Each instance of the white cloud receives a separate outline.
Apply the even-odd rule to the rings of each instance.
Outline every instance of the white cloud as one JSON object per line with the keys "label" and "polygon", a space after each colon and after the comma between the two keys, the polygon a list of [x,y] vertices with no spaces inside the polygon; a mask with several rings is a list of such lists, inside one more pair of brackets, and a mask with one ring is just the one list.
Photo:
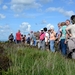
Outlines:
{"label": "white cloud", "polygon": [[9,8],[5,5],[3,5],[2,9],[5,10]]}
{"label": "white cloud", "polygon": [[67,4],[74,4],[74,1],[72,0],[60,0]]}
{"label": "white cloud", "polygon": [[10,32],[12,32],[12,31],[9,26],[10,25],[2,25],[4,26],[0,25],[0,36],[1,34],[0,39],[3,40],[8,40],[8,35],[9,37]]}
{"label": "white cloud", "polygon": [[34,0],[12,0],[11,3],[11,9],[17,12],[21,12],[25,9],[36,8],[34,9],[41,7],[41,4],[35,2],[37,1]]}
{"label": "white cloud", "polygon": [[25,22],[24,22],[20,25],[20,29],[22,33],[29,32],[30,32],[31,26],[29,23]]}
{"label": "white cloud", "polygon": [[11,9],[15,11],[16,12],[22,12],[24,8],[24,5],[20,4],[21,5],[17,4],[13,4],[11,7]]}
{"label": "white cloud", "polygon": [[47,21],[46,20],[42,20],[41,24],[47,24]]}
{"label": "white cloud", "polygon": [[5,26],[0,26],[0,33],[3,32],[7,33],[5,32],[10,31],[10,29],[9,25],[3,25]]}
{"label": "white cloud", "polygon": [[0,14],[0,19],[2,19],[6,18],[6,16],[2,14]]}
{"label": "white cloud", "polygon": [[19,17],[22,18],[34,18],[36,17],[32,14],[20,13],[22,14],[15,14],[14,17],[19,18]]}
{"label": "white cloud", "polygon": [[45,3],[52,2],[54,0],[40,0],[40,2]]}
{"label": "white cloud", "polygon": [[69,4],[73,4],[74,3],[73,0],[69,0],[68,3]]}
{"label": "white cloud", "polygon": [[59,7],[60,8],[51,7],[46,10],[47,12],[56,11],[63,14],[64,15],[70,17],[70,16],[75,14],[73,11],[68,11],[63,9]]}
{"label": "white cloud", "polygon": [[14,17],[19,17],[19,14],[15,14]]}
{"label": "white cloud", "polygon": [[30,4],[34,2],[36,0],[13,0],[10,2],[17,4]]}
{"label": "white cloud", "polygon": [[54,28],[54,25],[53,25],[49,23],[50,24],[46,24],[48,25],[46,26],[48,30],[52,27]]}

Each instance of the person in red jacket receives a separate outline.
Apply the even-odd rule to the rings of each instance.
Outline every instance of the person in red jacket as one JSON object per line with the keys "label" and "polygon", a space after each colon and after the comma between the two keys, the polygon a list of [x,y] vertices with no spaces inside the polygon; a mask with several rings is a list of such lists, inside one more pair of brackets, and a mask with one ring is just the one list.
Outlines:
{"label": "person in red jacket", "polygon": [[16,34],[16,39],[17,43],[21,43],[21,34],[19,29],[18,32]]}

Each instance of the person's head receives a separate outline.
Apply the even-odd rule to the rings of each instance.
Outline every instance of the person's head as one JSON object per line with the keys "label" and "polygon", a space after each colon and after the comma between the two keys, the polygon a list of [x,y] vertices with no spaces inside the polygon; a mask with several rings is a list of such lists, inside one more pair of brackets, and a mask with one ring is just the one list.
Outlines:
{"label": "person's head", "polygon": [[70,25],[70,20],[67,19],[65,23],[66,23],[67,26]]}
{"label": "person's head", "polygon": [[47,30],[46,26],[45,28],[42,29],[46,32]]}
{"label": "person's head", "polygon": [[71,19],[72,24],[75,24],[75,15],[72,15],[70,19]]}
{"label": "person's head", "polygon": [[50,26],[50,30],[51,32],[54,31],[54,26]]}
{"label": "person's head", "polygon": [[17,31],[20,32],[20,30]]}
{"label": "person's head", "polygon": [[26,37],[26,35],[23,36]]}
{"label": "person's head", "polygon": [[21,34],[21,37],[23,37],[23,34]]}
{"label": "person's head", "polygon": [[30,35],[30,33],[27,34]]}
{"label": "person's head", "polygon": [[30,32],[33,33],[33,31]]}
{"label": "person's head", "polygon": [[61,26],[61,23],[58,23],[58,28],[62,27]]}
{"label": "person's head", "polygon": [[50,27],[50,32],[52,33],[54,31],[54,27]]}
{"label": "person's head", "polygon": [[65,22],[61,22],[61,26],[65,26],[67,24]]}
{"label": "person's head", "polygon": [[41,29],[41,32],[43,32],[43,29]]}
{"label": "person's head", "polygon": [[48,32],[49,33],[52,31],[49,29]]}

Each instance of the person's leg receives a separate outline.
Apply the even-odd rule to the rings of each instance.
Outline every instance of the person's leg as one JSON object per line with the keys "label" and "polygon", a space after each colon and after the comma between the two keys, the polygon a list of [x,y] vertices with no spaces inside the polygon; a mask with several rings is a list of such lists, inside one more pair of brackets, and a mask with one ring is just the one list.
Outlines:
{"label": "person's leg", "polygon": [[65,43],[65,39],[61,39],[61,53],[64,55],[66,55],[67,51],[67,47]]}
{"label": "person's leg", "polygon": [[50,50],[53,52],[55,52],[54,41],[55,40],[51,40],[50,43]]}
{"label": "person's leg", "polygon": [[38,44],[38,49],[40,49],[40,39],[37,44]]}
{"label": "person's leg", "polygon": [[42,43],[42,50],[45,50],[45,40],[43,40]]}

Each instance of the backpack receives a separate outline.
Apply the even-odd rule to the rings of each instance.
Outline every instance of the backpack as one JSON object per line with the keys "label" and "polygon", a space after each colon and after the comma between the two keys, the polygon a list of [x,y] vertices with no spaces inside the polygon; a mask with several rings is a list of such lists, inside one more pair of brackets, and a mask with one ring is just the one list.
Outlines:
{"label": "backpack", "polygon": [[30,41],[30,37],[29,38],[28,36],[27,41]]}
{"label": "backpack", "polygon": [[45,40],[45,33],[42,33],[40,36],[40,40],[43,40],[41,41]]}
{"label": "backpack", "polygon": [[13,35],[11,35],[10,34],[9,39],[14,39]]}

